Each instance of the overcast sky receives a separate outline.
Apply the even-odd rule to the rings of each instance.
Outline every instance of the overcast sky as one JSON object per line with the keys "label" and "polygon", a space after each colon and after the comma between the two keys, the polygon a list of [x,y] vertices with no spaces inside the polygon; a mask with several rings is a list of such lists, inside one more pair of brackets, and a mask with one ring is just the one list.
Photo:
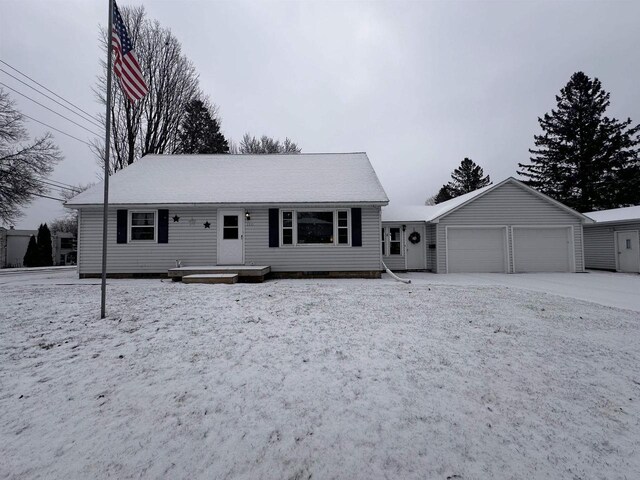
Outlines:
{"label": "overcast sky", "polygon": [[[518,162],[526,162],[535,132],[539,132],[537,118],[555,106],[555,96],[577,70],[599,78],[611,96],[610,115],[640,121],[640,1],[620,2],[519,2],[397,2],[241,2],[121,0],[120,5],[144,4],[150,16],[173,31],[200,74],[201,89],[219,106],[224,134],[237,141],[244,132],[294,139],[305,152],[366,151],[393,204],[421,204],[448,180],[451,172],[465,156],[472,158],[496,181],[515,175]],[[0,58],[91,113],[104,114],[92,91],[99,68],[98,27],[107,21],[107,1],[0,0]],[[71,184],[97,181],[98,167],[88,146],[54,132],[65,157],[51,178]],[[22,112],[87,141],[92,135],[13,93]],[[31,229],[64,213],[56,201],[40,199],[30,206],[15,227]],[[37,99],[36,94],[1,72],[0,81]],[[27,126],[32,135],[40,135],[47,129],[31,121]]]}

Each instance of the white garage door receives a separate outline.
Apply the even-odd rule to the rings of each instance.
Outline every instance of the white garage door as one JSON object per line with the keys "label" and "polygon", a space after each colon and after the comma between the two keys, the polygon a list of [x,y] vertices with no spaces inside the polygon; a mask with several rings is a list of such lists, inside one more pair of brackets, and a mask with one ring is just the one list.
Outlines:
{"label": "white garage door", "polygon": [[506,240],[504,227],[483,227],[465,228],[447,227],[447,247],[448,273],[472,272],[495,273],[503,273],[507,272],[506,263]]}
{"label": "white garage door", "polygon": [[513,243],[514,269],[516,273],[535,272],[569,272],[573,270],[571,259],[573,255],[573,248],[570,237],[571,227],[549,228],[540,227],[530,228],[513,227]]}

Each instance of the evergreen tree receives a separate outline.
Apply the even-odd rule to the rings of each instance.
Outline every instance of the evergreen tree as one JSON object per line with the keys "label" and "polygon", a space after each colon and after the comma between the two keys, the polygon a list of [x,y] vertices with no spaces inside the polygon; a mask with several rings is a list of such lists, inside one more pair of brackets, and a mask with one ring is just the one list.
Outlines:
{"label": "evergreen tree", "polygon": [[447,184],[444,184],[440,189],[433,199],[434,204],[438,204],[451,199],[455,197],[451,191],[451,190]]}
{"label": "evergreen tree", "polygon": [[482,168],[470,159],[465,157],[458,168],[454,170],[451,176],[453,181],[448,184],[451,191],[457,196],[474,191],[478,189],[489,185],[492,183],[489,175],[485,176]]}
{"label": "evergreen tree", "polygon": [[35,235],[31,235],[28,245],[27,250],[23,259],[23,266],[28,267],[33,267],[38,266],[38,253]]}
{"label": "evergreen tree", "polygon": [[531,164],[520,164],[518,174],[526,178],[524,182],[545,194],[581,212],[621,207],[640,203],[640,124],[633,127],[631,119],[622,122],[604,115],[610,104],[610,94],[602,89],[601,83],[597,78],[591,79],[581,71],[572,75],[569,81],[556,98],[557,107],[537,120],[544,133],[534,136],[535,149],[529,149]]}
{"label": "evergreen tree", "polygon": [[47,224],[40,224],[37,235],[37,253],[38,251],[37,260],[38,266],[53,266],[53,254],[51,234]]}
{"label": "evergreen tree", "polygon": [[178,153],[199,154],[230,153],[228,143],[224,136],[220,131],[219,121],[216,117],[215,113],[215,109],[200,99],[193,99],[186,105],[185,114],[180,126],[178,145],[177,149]]}
{"label": "evergreen tree", "polygon": [[489,175],[485,176],[482,168],[470,159],[465,157],[458,168],[451,173],[452,181],[442,186],[438,193],[433,197],[436,204],[440,203],[489,185],[492,183]]}

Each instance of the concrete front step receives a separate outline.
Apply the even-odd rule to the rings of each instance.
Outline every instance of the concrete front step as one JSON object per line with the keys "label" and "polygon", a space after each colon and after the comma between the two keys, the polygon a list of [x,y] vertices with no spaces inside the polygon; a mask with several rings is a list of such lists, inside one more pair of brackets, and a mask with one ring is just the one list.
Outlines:
{"label": "concrete front step", "polygon": [[236,274],[241,282],[262,282],[266,275],[270,273],[270,266],[260,266],[246,265],[236,266],[231,265],[227,266],[191,266],[172,268],[168,270],[168,277],[178,282],[180,279],[190,275],[228,274]]}
{"label": "concrete front step", "polygon": [[229,273],[227,274],[194,274],[183,276],[182,279],[183,283],[194,283],[217,284],[232,284],[237,283],[239,277],[238,274]]}

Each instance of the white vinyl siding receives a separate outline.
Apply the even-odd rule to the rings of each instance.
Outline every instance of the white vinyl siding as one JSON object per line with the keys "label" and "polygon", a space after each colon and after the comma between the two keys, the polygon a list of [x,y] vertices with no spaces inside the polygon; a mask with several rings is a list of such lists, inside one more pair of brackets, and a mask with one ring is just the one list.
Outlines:
{"label": "white vinyl siding", "polygon": [[[216,230],[217,212],[215,208],[169,209],[169,242],[165,244],[136,241],[123,244],[116,243],[116,208],[110,208],[108,222],[108,246],[107,267],[108,273],[164,273],[176,265],[176,260],[180,260],[183,265],[215,265],[217,256],[216,248],[217,244]],[[102,209],[82,209],[78,240],[78,256],[79,274],[95,274],[101,272],[102,230]],[[177,214],[180,222],[174,223],[172,217]],[[203,224],[208,221],[211,225],[209,229],[205,229]]]}
{"label": "white vinyl siding", "polygon": [[[108,273],[134,274],[139,273],[162,274],[175,265],[176,260],[180,260],[183,266],[196,265],[215,265],[217,260],[217,209],[213,207],[169,208],[169,241],[165,244],[145,242],[116,243],[116,208],[110,208],[108,223]],[[381,271],[380,238],[380,206],[362,207],[362,247],[354,247],[343,245],[332,247],[325,245],[307,245],[291,248],[269,248],[268,207],[246,207],[251,219],[245,223],[245,265],[270,265],[274,272],[370,271]],[[101,270],[102,226],[102,211],[98,208],[84,208],[80,213],[78,250],[79,260],[79,274],[99,274]],[[180,216],[179,223],[172,222],[175,215]],[[210,222],[210,228],[204,228],[204,222]],[[351,208],[346,205],[343,209]]]}
{"label": "white vinyl siding", "polygon": [[[441,273],[447,272],[446,257],[446,226],[480,226],[484,225],[527,226],[535,225],[544,226],[556,226],[573,227],[574,260],[575,270],[579,272],[584,271],[582,251],[583,246],[582,223],[580,218],[523,188],[513,183],[506,183],[444,217],[436,225],[437,255],[436,272]],[[507,240],[509,272],[513,272],[513,266],[511,228],[507,228]]]}
{"label": "white vinyl siding", "polygon": [[615,232],[619,231],[640,230],[640,221],[635,222],[615,222],[604,224],[597,224],[585,225],[584,230],[584,248],[585,264],[587,269],[616,270],[616,263],[617,247],[615,243]]}
{"label": "white vinyl siding", "polygon": [[[309,244],[293,246],[269,247],[268,236],[269,228],[268,207],[251,208],[251,221],[247,222],[245,229],[245,264],[264,265],[270,265],[273,272],[315,272],[338,271],[381,271],[380,207],[374,206],[366,206],[361,208],[362,216],[362,247],[356,247],[341,245],[320,245]],[[283,205],[282,210],[296,210]],[[324,210],[320,205],[316,210]],[[344,207],[337,210],[348,209]]]}

